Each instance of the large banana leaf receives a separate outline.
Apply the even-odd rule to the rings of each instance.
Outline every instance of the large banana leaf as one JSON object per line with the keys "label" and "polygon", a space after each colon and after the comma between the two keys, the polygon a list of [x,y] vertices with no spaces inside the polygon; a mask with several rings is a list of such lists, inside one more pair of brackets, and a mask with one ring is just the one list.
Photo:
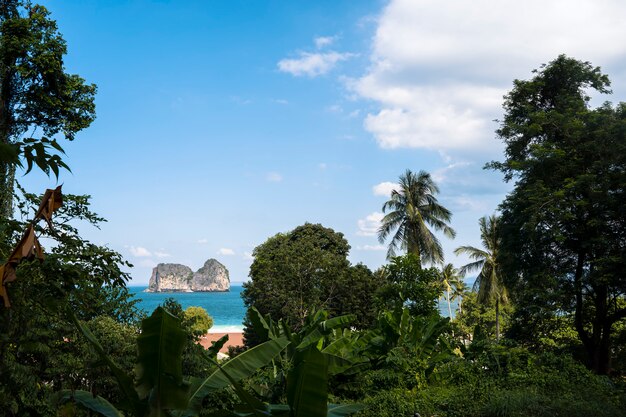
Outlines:
{"label": "large banana leaf", "polygon": [[183,383],[182,366],[182,353],[187,339],[185,333],[180,326],[180,320],[159,306],[151,316],[142,321],[142,333],[137,339],[138,348],[137,381],[137,390],[140,396],[148,399],[152,409],[159,413],[165,409],[185,409],[187,405],[188,393],[188,386]]}
{"label": "large banana leaf", "polygon": [[328,381],[327,360],[321,352],[315,348],[311,347],[301,351],[297,351],[294,360],[294,368],[291,369],[287,377],[287,399],[292,411],[291,415],[295,417],[326,417],[327,413],[327,402],[328,396],[327,387]]}
{"label": "large banana leaf", "polygon": [[122,413],[117,409],[113,405],[103,398],[98,396],[93,396],[91,392],[80,390],[73,391],[69,390],[62,390],[56,394],[56,399],[59,404],[69,400],[72,400],[93,411],[105,417],[124,417]]}
{"label": "large banana leaf", "polygon": [[266,365],[290,343],[286,338],[278,338],[280,339],[270,340],[244,352],[234,358],[223,364],[204,380],[198,381],[193,385],[189,399],[189,408],[196,411],[200,410],[203,398],[210,393],[231,385],[231,380],[236,381],[249,377],[262,367]]}
{"label": "large banana leaf", "polygon": [[355,320],[356,315],[344,315],[319,322],[312,330],[305,335],[301,342],[297,347],[297,349],[303,349],[313,344],[317,343],[326,335],[330,333],[334,329],[347,326]]}

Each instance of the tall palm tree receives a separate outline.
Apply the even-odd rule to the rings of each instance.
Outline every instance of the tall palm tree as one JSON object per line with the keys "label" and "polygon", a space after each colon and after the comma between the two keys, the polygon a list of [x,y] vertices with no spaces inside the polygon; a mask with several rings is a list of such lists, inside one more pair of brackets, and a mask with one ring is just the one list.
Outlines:
{"label": "tall palm tree", "polygon": [[495,301],[496,317],[496,340],[499,341],[500,331],[500,304],[504,304],[508,303],[508,292],[502,281],[498,259],[500,242],[500,238],[498,232],[498,226],[499,218],[495,215],[481,217],[479,221],[481,235],[481,239],[484,249],[479,249],[472,246],[461,246],[455,250],[455,255],[466,254],[474,261],[460,268],[460,272],[463,276],[472,271],[480,271],[474,284],[474,290],[478,292],[477,297],[478,302],[484,305],[489,305]]}
{"label": "tall palm tree", "polygon": [[449,316],[452,320],[451,307],[451,294],[453,282],[458,281],[459,279],[458,271],[450,262],[442,267],[441,274],[441,282],[446,293],[446,299],[448,306]]}
{"label": "tall palm tree", "polygon": [[378,233],[379,242],[384,243],[388,236],[395,230],[388,249],[388,258],[394,257],[398,249],[402,249],[419,257],[421,262],[438,263],[443,261],[443,253],[440,242],[429,229],[428,225],[437,231],[441,231],[451,239],[457,234],[448,224],[451,217],[451,212],[440,204],[435,196],[440,190],[426,171],[420,171],[417,175],[408,170],[399,177],[399,189],[391,192],[390,198],[382,207],[383,213],[387,213],[383,218]]}
{"label": "tall palm tree", "polygon": [[461,275],[457,274],[452,280],[451,278],[450,284],[452,288],[451,300],[459,299],[458,306],[458,314],[462,314],[462,304],[463,298],[468,288]]}

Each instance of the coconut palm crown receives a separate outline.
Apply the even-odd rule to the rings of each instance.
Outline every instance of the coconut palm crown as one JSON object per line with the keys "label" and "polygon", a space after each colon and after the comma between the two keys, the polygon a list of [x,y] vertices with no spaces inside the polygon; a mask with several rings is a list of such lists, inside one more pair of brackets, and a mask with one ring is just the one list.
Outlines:
{"label": "coconut palm crown", "polygon": [[427,262],[433,264],[443,262],[443,252],[440,242],[431,231],[428,226],[437,231],[441,231],[450,238],[454,238],[456,233],[449,225],[451,215],[450,211],[438,203],[435,194],[439,193],[439,189],[432,179],[429,173],[421,170],[417,175],[408,169],[399,179],[398,189],[391,192],[390,199],[384,203],[382,210],[385,215],[382,220],[378,233],[379,242],[384,243],[389,236],[393,235],[389,244],[388,258],[394,257],[400,248],[419,257],[422,263]]}
{"label": "coconut palm crown", "polygon": [[485,306],[495,302],[496,314],[496,338],[499,339],[500,328],[499,323],[499,305],[508,303],[508,292],[502,281],[498,259],[500,239],[498,232],[498,226],[499,218],[495,215],[481,217],[479,221],[481,235],[481,239],[484,250],[470,246],[461,246],[455,250],[455,255],[465,254],[474,261],[460,268],[460,273],[464,276],[468,273],[475,271],[480,271],[474,284],[474,291],[477,291],[477,301]]}

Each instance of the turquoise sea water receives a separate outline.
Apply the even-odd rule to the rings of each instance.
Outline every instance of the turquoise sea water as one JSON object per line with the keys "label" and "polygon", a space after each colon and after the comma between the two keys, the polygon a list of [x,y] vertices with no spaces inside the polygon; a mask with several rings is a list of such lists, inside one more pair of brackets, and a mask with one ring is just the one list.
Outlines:
{"label": "turquoise sea water", "polygon": [[214,325],[210,331],[213,332],[239,332],[243,330],[242,322],[245,315],[245,308],[240,295],[242,289],[242,285],[231,285],[230,291],[226,292],[206,292],[184,293],[150,293],[142,292],[148,287],[142,286],[129,287],[131,294],[136,298],[140,300],[138,306],[149,314],[169,297],[176,299],[184,309],[190,306],[200,306],[207,310],[209,314],[214,320]]}
{"label": "turquoise sea water", "polygon": [[[242,300],[240,294],[243,289],[241,285],[231,285],[230,292],[207,292],[185,293],[150,293],[142,292],[148,287],[142,286],[129,287],[130,292],[136,298],[140,300],[139,307],[149,314],[167,298],[171,297],[176,299],[184,308],[191,306],[200,306],[207,310],[209,314],[214,320],[214,325],[209,332],[239,332],[243,330],[242,322],[246,311]],[[444,317],[448,317],[448,308],[447,303],[444,299],[440,299],[438,305],[440,312]],[[453,317],[458,306],[458,301],[454,300],[451,304]]]}

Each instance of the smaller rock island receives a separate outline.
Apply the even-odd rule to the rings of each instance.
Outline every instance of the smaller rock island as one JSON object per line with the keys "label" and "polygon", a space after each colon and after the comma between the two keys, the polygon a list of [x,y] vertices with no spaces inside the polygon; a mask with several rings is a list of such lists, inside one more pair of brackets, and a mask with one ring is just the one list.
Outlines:
{"label": "smaller rock island", "polygon": [[215,259],[212,258],[207,260],[201,268],[194,272],[187,266],[179,264],[161,263],[154,267],[151,276],[148,287],[144,292],[220,292],[229,291],[230,287],[229,273],[225,266]]}

